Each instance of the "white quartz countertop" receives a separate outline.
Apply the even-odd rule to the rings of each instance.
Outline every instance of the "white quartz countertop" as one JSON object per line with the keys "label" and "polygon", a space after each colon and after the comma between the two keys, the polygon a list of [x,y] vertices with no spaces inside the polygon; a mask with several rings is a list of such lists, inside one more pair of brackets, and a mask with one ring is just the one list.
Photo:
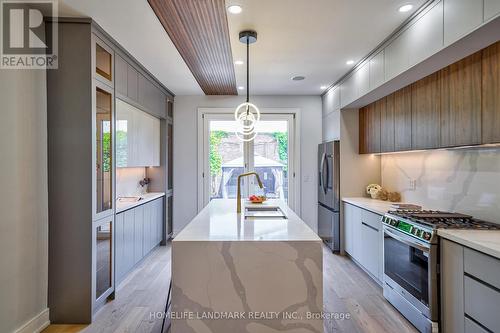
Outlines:
{"label": "white quartz countertop", "polygon": [[445,229],[438,229],[438,235],[442,237],[476,250],[500,259],[500,230],[467,230]]}
{"label": "white quartz countertop", "polygon": [[147,193],[140,195],[141,198],[142,199],[134,202],[125,202],[118,200],[117,199],[116,206],[116,212],[117,214],[124,211],[141,205],[161,197],[165,195],[165,193],[163,192],[149,192],[151,193]]}
{"label": "white quartz countertop", "polygon": [[[269,200],[261,205],[270,206],[279,206],[283,211],[288,219],[258,219],[244,220],[244,214],[236,214],[236,199],[214,199],[179,233],[172,242],[187,241],[321,241],[314,231],[291,210],[284,201],[276,200]],[[242,203],[242,213],[246,205],[258,206],[244,201]]]}
{"label": "white quartz countertop", "polygon": [[390,208],[393,202],[374,199],[369,198],[365,197],[343,197],[342,201],[356,206],[367,210],[380,215],[383,215],[390,210],[395,210]]}

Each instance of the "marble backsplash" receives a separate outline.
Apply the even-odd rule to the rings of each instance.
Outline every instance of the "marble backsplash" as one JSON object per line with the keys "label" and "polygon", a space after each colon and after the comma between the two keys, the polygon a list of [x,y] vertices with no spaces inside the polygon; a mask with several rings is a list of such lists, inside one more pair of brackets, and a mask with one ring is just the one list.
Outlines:
{"label": "marble backsplash", "polygon": [[116,175],[116,197],[135,196],[140,195],[143,191],[143,189],[138,182],[146,177],[146,168],[142,167],[140,168],[117,168]]}
{"label": "marble backsplash", "polygon": [[[402,153],[398,154],[382,155],[382,185],[389,190],[402,192],[402,201],[419,204],[428,209],[437,209],[468,214],[478,218],[500,224],[500,147],[491,147],[489,148],[474,148]],[[412,191],[410,184],[411,179],[416,181],[416,187]]]}

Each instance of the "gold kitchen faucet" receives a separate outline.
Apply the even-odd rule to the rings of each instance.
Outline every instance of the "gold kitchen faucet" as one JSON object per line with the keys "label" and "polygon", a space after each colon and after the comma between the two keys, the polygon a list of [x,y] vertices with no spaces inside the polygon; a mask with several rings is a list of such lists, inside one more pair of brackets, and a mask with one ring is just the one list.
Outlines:
{"label": "gold kitchen faucet", "polygon": [[237,213],[240,214],[241,212],[241,178],[246,177],[251,175],[255,175],[256,178],[261,189],[263,188],[263,185],[258,174],[255,172],[247,172],[249,173],[244,173],[239,175],[237,181]]}

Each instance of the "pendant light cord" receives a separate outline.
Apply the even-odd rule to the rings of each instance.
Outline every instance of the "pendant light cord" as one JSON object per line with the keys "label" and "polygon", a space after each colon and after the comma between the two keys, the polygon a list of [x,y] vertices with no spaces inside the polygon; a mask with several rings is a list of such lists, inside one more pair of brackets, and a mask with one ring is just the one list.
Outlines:
{"label": "pendant light cord", "polygon": [[[247,80],[246,84],[247,92],[246,101],[248,104],[249,100],[249,38],[251,37],[247,36],[246,38],[247,50]],[[249,112],[249,107],[247,105],[247,116]]]}

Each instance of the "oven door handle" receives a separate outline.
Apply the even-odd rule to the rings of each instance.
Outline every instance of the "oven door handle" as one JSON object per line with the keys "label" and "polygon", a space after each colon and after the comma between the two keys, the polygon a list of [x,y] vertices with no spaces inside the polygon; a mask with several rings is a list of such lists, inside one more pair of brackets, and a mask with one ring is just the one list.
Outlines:
{"label": "oven door handle", "polygon": [[383,231],[391,237],[405,244],[416,248],[424,252],[429,252],[430,250],[430,246],[425,246],[419,243],[413,241],[397,234],[393,231],[386,227],[385,227]]}

